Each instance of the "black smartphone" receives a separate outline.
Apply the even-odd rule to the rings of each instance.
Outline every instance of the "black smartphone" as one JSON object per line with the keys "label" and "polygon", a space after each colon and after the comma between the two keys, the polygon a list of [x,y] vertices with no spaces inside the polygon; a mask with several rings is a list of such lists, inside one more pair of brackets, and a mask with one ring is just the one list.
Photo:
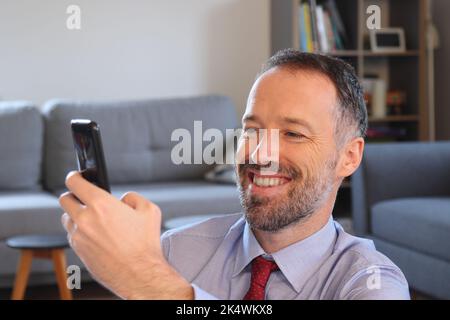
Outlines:
{"label": "black smartphone", "polygon": [[107,171],[103,150],[99,126],[93,121],[85,119],[75,119],[71,121],[71,126],[74,145],[78,162],[78,167],[80,172],[85,179],[110,193],[110,188],[108,180]]}

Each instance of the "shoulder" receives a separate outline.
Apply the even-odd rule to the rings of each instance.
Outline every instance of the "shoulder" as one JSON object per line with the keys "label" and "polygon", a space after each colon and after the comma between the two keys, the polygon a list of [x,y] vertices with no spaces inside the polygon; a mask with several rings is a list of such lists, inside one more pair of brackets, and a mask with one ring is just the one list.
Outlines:
{"label": "shoulder", "polygon": [[[191,264],[187,269],[195,268],[198,263],[198,267],[207,262],[222,244],[232,245],[240,236],[244,228],[245,222],[242,213],[238,213],[214,217],[201,222],[170,230],[164,233],[161,237],[161,243],[164,255],[170,264],[178,269],[183,269],[186,263]],[[195,257],[195,263],[193,263],[193,257]]]}
{"label": "shoulder", "polygon": [[218,216],[206,219],[206,220],[185,226],[178,228],[169,230],[164,233],[161,237],[163,241],[167,239],[174,238],[197,238],[195,237],[204,238],[212,238],[210,239],[223,238],[228,233],[230,228],[243,217],[243,213],[237,213],[235,214],[230,214]]}
{"label": "shoulder", "polygon": [[376,249],[372,240],[362,238],[350,235],[343,230],[337,222],[336,227],[338,236],[333,254],[336,259],[336,263],[335,268],[345,271],[342,276],[342,281],[339,287],[337,298],[342,299],[409,299],[409,292],[407,280],[400,269],[387,257]]}

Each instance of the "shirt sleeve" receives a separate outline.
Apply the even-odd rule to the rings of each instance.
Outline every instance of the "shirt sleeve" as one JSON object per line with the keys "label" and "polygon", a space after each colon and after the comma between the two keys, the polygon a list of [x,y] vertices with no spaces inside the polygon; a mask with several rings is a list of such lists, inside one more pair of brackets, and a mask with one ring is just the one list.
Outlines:
{"label": "shirt sleeve", "polygon": [[170,235],[169,231],[166,231],[165,233],[161,235],[160,239],[161,241],[161,245],[164,256],[168,262],[169,260],[170,242],[170,240],[169,235]]}
{"label": "shirt sleeve", "polygon": [[410,300],[408,284],[403,274],[398,269],[388,266],[371,266],[356,273],[344,286],[340,294],[340,299],[349,300]]}
{"label": "shirt sleeve", "polygon": [[[191,284],[194,290],[194,299],[197,300],[218,300],[218,298],[202,289],[196,285],[192,283]],[[166,231],[161,237],[161,244],[163,253],[166,259],[169,263],[170,265],[169,253],[170,255],[170,231]]]}
{"label": "shirt sleeve", "polygon": [[218,298],[200,288],[196,285],[192,283],[191,284],[194,290],[194,300],[218,300]]}

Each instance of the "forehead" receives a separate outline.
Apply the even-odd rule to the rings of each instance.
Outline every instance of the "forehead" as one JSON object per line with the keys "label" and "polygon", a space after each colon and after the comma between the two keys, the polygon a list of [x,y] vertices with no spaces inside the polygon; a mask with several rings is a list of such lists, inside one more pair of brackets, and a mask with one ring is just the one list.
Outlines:
{"label": "forehead", "polygon": [[307,121],[316,126],[325,125],[330,125],[330,121],[334,121],[334,114],[337,103],[337,94],[335,86],[326,76],[314,71],[305,71],[301,70],[293,71],[283,68],[276,67],[266,72],[259,77],[254,84],[250,93],[245,114],[245,116],[251,115],[265,121],[274,120],[278,118],[296,118]]}

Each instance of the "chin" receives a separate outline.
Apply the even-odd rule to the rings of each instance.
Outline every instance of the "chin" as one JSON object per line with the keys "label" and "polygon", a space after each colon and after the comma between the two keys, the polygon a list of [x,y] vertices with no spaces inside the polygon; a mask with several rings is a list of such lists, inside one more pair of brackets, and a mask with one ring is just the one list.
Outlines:
{"label": "chin", "polygon": [[297,214],[298,212],[295,214],[291,212],[286,215],[286,211],[282,210],[282,211],[265,206],[261,207],[256,207],[250,209],[245,212],[245,218],[251,229],[256,230],[275,233],[287,228],[293,225],[295,225],[309,218],[310,215]]}
{"label": "chin", "polygon": [[244,185],[240,190],[241,203],[244,210],[246,220],[252,229],[255,229],[268,232],[276,232],[284,229],[288,227],[302,222],[306,220],[313,214],[315,206],[314,201],[305,196],[296,197],[293,193],[294,188],[288,188],[283,192],[276,195],[256,194],[249,187]]}

